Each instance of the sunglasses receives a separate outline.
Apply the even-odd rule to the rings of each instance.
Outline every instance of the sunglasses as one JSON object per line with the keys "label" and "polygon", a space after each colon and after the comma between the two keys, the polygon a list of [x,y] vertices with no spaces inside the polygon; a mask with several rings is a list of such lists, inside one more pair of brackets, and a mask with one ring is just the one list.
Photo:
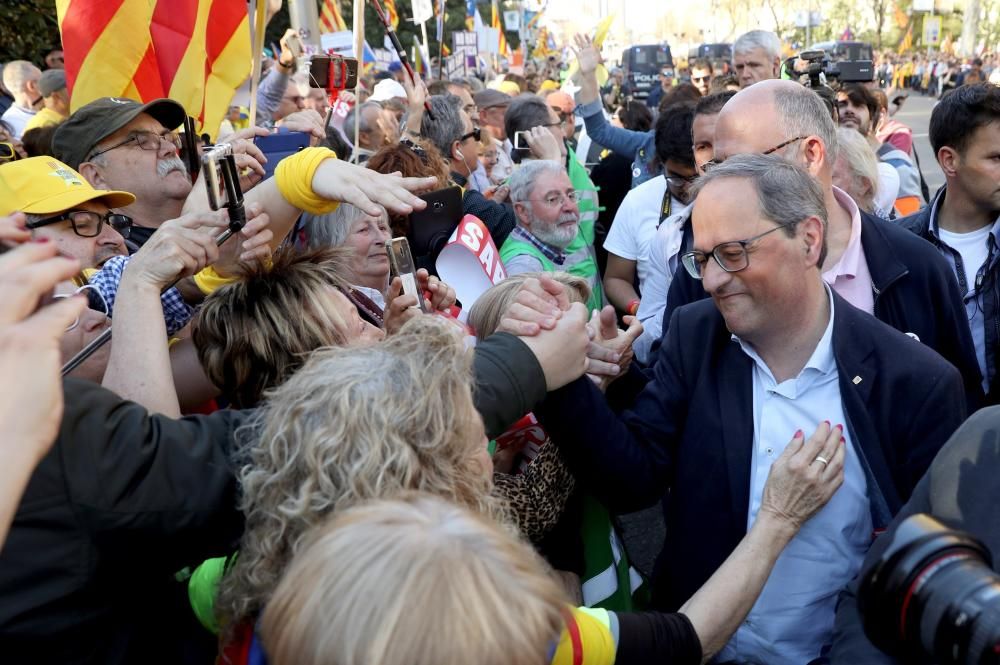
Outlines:
{"label": "sunglasses", "polygon": [[459,142],[463,142],[470,138],[474,138],[476,142],[481,141],[481,128],[476,127],[470,132],[465,134],[460,137]]}

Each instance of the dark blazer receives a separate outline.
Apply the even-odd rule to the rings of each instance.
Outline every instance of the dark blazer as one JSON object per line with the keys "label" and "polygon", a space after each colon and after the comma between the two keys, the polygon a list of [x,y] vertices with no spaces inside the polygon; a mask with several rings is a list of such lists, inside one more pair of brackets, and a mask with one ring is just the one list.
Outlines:
{"label": "dark blazer", "polygon": [[[586,377],[550,394],[537,414],[554,440],[574,442],[561,447],[572,471],[585,486],[614,510],[624,512],[652,505],[669,491],[665,512],[668,537],[661,558],[660,573],[654,579],[654,603],[658,609],[676,610],[710,577],[745,535],[749,497],[749,471],[753,446],[752,361],[732,338],[712,301],[700,301],[675,311],[650,380],[629,410],[618,418]],[[835,296],[835,318],[832,341],[847,427],[863,456],[875,528],[885,526],[906,500],[942,444],[965,418],[965,403],[959,373],[940,356]]]}
{"label": "dark blazer", "polygon": [[[1000,252],[993,251],[991,255],[990,262],[978,286],[982,296],[981,302],[986,323],[984,332],[986,367],[990,380],[990,393],[985,397],[984,404],[991,405],[1000,404],[1000,383],[996,380],[1000,371]],[[948,251],[929,230],[932,211],[946,197],[946,186],[941,186],[931,203],[917,212],[898,221],[899,226],[926,240],[940,251]],[[969,287],[965,283],[965,275],[961,274],[959,287],[960,293],[969,291]],[[958,253],[950,250],[954,254]]]}
{"label": "dark blazer", "polygon": [[[981,376],[963,302],[955,275],[946,261],[932,245],[898,226],[862,212],[861,241],[872,280],[875,317],[901,332],[915,334],[927,346],[936,351],[958,369],[962,376],[970,413],[982,403]],[[685,304],[708,297],[700,281],[692,279],[680,265],[670,286],[663,321],[664,335],[673,310]]]}

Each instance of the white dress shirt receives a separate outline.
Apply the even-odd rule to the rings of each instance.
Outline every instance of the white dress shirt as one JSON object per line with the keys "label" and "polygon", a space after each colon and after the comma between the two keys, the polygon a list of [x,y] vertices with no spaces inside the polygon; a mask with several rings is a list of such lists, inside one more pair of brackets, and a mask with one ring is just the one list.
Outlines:
{"label": "white dress shirt", "polygon": [[798,429],[808,438],[821,422],[828,419],[832,425],[844,424],[846,444],[845,480],[828,504],[809,520],[782,553],[750,614],[718,657],[720,661],[732,660],[770,665],[803,665],[816,658],[832,636],[835,608],[839,592],[858,572],[872,539],[872,523],[865,475],[845,418],[832,342],[834,322],[833,299],[827,286],[830,303],[830,318],[827,328],[802,371],[796,377],[777,384],[770,370],[750,345],[733,336],[753,362],[753,395],[754,437],[750,476],[750,501],[747,518],[748,530],[756,519],[771,465],[779,457]]}

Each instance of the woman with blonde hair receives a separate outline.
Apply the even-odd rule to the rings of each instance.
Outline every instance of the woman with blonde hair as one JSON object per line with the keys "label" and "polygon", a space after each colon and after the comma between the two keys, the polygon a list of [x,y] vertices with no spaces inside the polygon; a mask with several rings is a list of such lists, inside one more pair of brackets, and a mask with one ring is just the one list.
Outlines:
{"label": "woman with blonde hair", "polygon": [[250,266],[244,277],[217,290],[206,298],[193,332],[193,340],[206,375],[236,408],[247,408],[257,405],[266,390],[281,383],[300,367],[311,352],[319,347],[375,343],[385,335],[382,331],[361,319],[350,297],[348,254],[343,250],[322,248],[300,253],[287,248],[275,254],[269,266]]}
{"label": "woman with blonde hair", "polygon": [[316,351],[292,377],[273,391],[244,433],[249,443],[236,455],[241,464],[238,475],[246,524],[238,555],[222,581],[216,610],[234,638],[235,649],[245,642],[253,620],[263,608],[306,532],[331,514],[364,501],[389,496],[406,489],[428,492],[506,522],[504,504],[490,494],[492,470],[483,423],[473,403],[471,360],[454,326],[426,316],[409,321],[401,332],[379,344],[361,348],[329,348]]}
{"label": "woman with blonde hair", "polygon": [[494,665],[543,663],[562,630],[568,599],[546,571],[545,564],[534,551],[489,520],[434,496],[411,494],[400,500],[372,501],[337,514],[306,539],[264,611],[260,625],[261,638],[272,665],[342,665],[362,663],[385,665]]}
{"label": "woman with blonde hair", "polygon": [[[380,665],[530,665],[583,663],[601,665],[664,662],[680,665],[708,662],[741,624],[763,588],[779,555],[801,526],[826,503],[843,481],[844,446],[840,444],[840,430],[823,423],[807,442],[798,434],[770,469],[759,514],[743,540],[710,579],[675,613],[623,613],[569,607],[567,598],[545,572],[545,564],[529,549],[491,521],[439,498],[408,494],[395,501],[369,502],[341,512],[314,533],[302,537],[284,576],[271,595],[260,622],[262,649],[274,665],[352,665],[371,662]],[[805,467],[818,453],[830,454],[832,474],[818,478]]]}

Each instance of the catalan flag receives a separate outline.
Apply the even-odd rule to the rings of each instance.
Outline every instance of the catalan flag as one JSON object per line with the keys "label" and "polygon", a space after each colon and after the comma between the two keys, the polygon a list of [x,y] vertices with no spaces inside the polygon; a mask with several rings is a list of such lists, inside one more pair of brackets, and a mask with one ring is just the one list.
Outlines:
{"label": "catalan flag", "polygon": [[399,15],[396,7],[395,0],[383,0],[383,5],[388,17],[390,23],[394,30],[398,27],[399,21]]}
{"label": "catalan flag", "polygon": [[502,23],[498,7],[498,0],[492,0],[492,8],[491,27],[498,30],[499,34],[499,44],[498,53],[502,56],[509,56],[509,51],[505,35],[504,26]]}
{"label": "catalan flag", "polygon": [[126,97],[145,102],[164,97],[176,99],[196,121],[199,132],[216,134],[236,89],[246,80],[251,68],[251,45],[247,6],[245,0],[55,0],[64,53],[67,86],[71,94],[71,111],[101,97]]}
{"label": "catalan flag", "polygon": [[913,27],[911,23],[897,49],[897,54],[905,54],[912,50],[913,46]]}
{"label": "catalan flag", "polygon": [[345,31],[349,29],[340,10],[339,4],[339,0],[323,0],[319,22],[322,33],[329,33]]}

